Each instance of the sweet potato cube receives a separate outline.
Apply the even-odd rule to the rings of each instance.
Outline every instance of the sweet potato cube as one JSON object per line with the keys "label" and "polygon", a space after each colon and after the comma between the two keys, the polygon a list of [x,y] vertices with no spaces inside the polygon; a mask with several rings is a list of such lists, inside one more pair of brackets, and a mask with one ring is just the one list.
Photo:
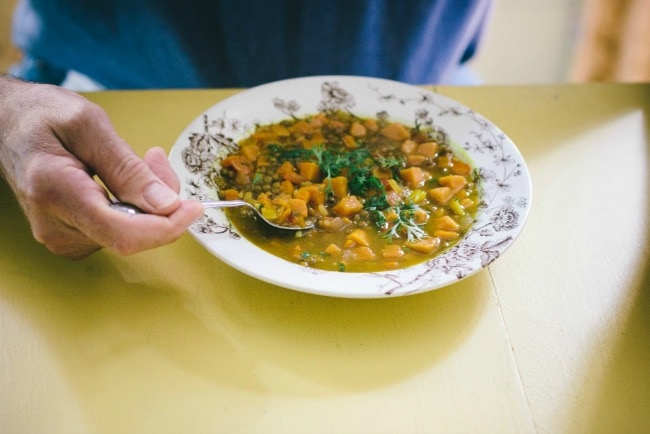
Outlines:
{"label": "sweet potato cube", "polygon": [[326,197],[323,184],[313,184],[300,188],[309,192],[309,197],[308,202],[311,206],[316,208],[325,203]]}
{"label": "sweet potato cube", "polygon": [[238,172],[243,174],[247,174],[251,173],[253,169],[253,165],[247,159],[240,155],[232,155],[225,158],[220,162],[223,167],[232,167]]}
{"label": "sweet potato cube", "polygon": [[417,143],[412,140],[406,140],[400,145],[400,149],[402,153],[406,154],[410,154],[414,152],[417,148],[418,147]]}
{"label": "sweet potato cube", "polygon": [[342,249],[338,246],[337,245],[332,243],[326,248],[325,248],[324,252],[330,255],[337,255],[341,253],[342,251]]}
{"label": "sweet potato cube", "polygon": [[287,222],[292,214],[291,208],[287,206],[278,209],[278,214],[277,223],[280,224]]}
{"label": "sweet potato cube", "polygon": [[380,134],[389,139],[400,142],[410,138],[410,132],[402,123],[394,122],[384,127],[380,130]]}
{"label": "sweet potato cube", "polygon": [[450,200],[453,195],[452,191],[449,187],[443,186],[444,187],[439,187],[429,190],[429,196],[437,202],[441,204],[446,204]]}
{"label": "sweet potato cube", "polygon": [[368,261],[374,259],[375,255],[374,251],[370,247],[366,246],[359,246],[352,249],[354,255],[354,259],[359,262],[364,261]]}
{"label": "sweet potato cube", "polygon": [[440,185],[448,187],[452,190],[452,194],[455,194],[461,190],[466,184],[466,178],[462,176],[458,175],[449,175],[439,178]]}
{"label": "sweet potato cube", "polygon": [[400,176],[404,181],[410,188],[416,188],[420,186],[423,182],[425,178],[425,172],[419,167],[410,167],[405,169],[400,170]]}
{"label": "sweet potato cube", "polygon": [[292,212],[297,215],[304,217],[308,216],[307,202],[301,199],[292,198],[287,201]]}
{"label": "sweet potato cube", "polygon": [[255,162],[258,158],[260,154],[260,147],[256,144],[251,144],[240,147],[240,151],[241,155],[249,161],[251,162]]}
{"label": "sweet potato cube", "polygon": [[323,144],[326,140],[322,133],[318,132],[316,133],[310,134],[309,138],[303,138],[299,140],[302,144],[305,149],[310,149],[317,145]]}
{"label": "sweet potato cube", "polygon": [[457,159],[453,159],[452,162],[453,166],[452,164],[451,170],[454,174],[459,175],[467,175],[469,174],[471,170],[471,166],[468,164],[462,161]]}
{"label": "sweet potato cube", "polygon": [[314,162],[307,161],[303,161],[298,164],[299,168],[299,174],[307,180],[310,181],[314,181],[318,179],[320,175],[320,170],[319,165]]}
{"label": "sweet potato cube", "polygon": [[292,163],[288,161],[284,161],[278,168],[276,171],[279,175],[285,179],[288,179],[289,177],[288,175],[296,172],[296,168],[295,167]]}
{"label": "sweet potato cube", "polygon": [[457,239],[460,235],[458,232],[454,231],[445,230],[441,229],[438,229],[433,232],[434,236],[444,240],[452,240]]}
{"label": "sweet potato cube", "polygon": [[225,200],[234,200],[239,198],[239,192],[235,189],[227,189],[222,192],[222,198]]}
{"label": "sweet potato cube", "polygon": [[363,205],[357,197],[353,195],[347,195],[339,200],[339,202],[332,207],[332,211],[336,214],[340,216],[349,217],[358,213],[363,209]]}
{"label": "sweet potato cube", "polygon": [[348,194],[348,181],[347,177],[341,176],[330,178],[325,179],[325,185],[330,188],[335,198],[340,199]]}
{"label": "sweet potato cube", "polygon": [[276,136],[289,136],[290,134],[289,130],[287,128],[280,124],[273,124],[272,126],[271,124],[271,129],[272,133]]}
{"label": "sweet potato cube", "polygon": [[368,234],[362,229],[356,229],[346,237],[348,239],[354,241],[357,245],[364,246],[369,246],[370,244]]}
{"label": "sweet potato cube", "polygon": [[373,132],[378,130],[378,125],[375,119],[368,119],[363,122],[363,126],[368,130],[373,131]]}
{"label": "sweet potato cube", "polygon": [[406,246],[413,250],[426,254],[431,253],[439,247],[440,243],[440,239],[435,237],[427,237],[417,240],[411,241],[406,243]]}
{"label": "sweet potato cube", "polygon": [[345,135],[343,138],[343,142],[345,146],[349,149],[353,149],[357,148],[358,145],[356,140],[353,136],[349,135]]}
{"label": "sweet potato cube", "polygon": [[360,123],[356,121],[352,123],[349,131],[350,135],[354,136],[355,137],[360,137],[365,135],[367,131],[365,127]]}
{"label": "sweet potato cube", "polygon": [[397,244],[390,244],[381,249],[381,254],[384,259],[398,259],[404,256],[405,254],[402,248]]}
{"label": "sweet potato cube", "polygon": [[434,142],[426,142],[420,144],[417,149],[417,153],[424,156],[428,158],[434,158],[438,150],[438,144]]}
{"label": "sweet potato cube", "polygon": [[294,191],[294,198],[296,198],[306,201],[304,202],[308,202],[310,198],[310,194],[309,190],[304,187],[302,187]]}
{"label": "sweet potato cube", "polygon": [[411,155],[407,155],[406,162],[408,165],[413,166],[420,166],[426,161],[426,157],[422,155],[416,154],[409,154]]}
{"label": "sweet potato cube", "polygon": [[295,189],[294,184],[290,182],[292,181],[286,180],[281,181],[279,187],[280,192],[285,193],[291,195],[294,193]]}
{"label": "sweet potato cube", "polygon": [[445,215],[445,216],[438,217],[435,221],[435,228],[450,231],[458,231],[460,226],[455,220],[449,216]]}

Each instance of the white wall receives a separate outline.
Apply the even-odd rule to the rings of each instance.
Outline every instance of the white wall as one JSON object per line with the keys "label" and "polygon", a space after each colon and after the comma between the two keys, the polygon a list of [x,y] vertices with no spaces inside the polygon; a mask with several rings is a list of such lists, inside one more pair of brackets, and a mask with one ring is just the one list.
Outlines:
{"label": "white wall", "polygon": [[472,69],[477,73],[484,84],[533,84],[554,83],[567,81],[580,19],[583,0],[495,0],[490,23],[477,56],[472,62]]}

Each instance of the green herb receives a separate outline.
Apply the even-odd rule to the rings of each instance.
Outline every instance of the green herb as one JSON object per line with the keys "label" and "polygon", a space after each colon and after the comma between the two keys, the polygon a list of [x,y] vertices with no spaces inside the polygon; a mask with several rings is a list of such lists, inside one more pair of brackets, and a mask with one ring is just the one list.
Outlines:
{"label": "green herb", "polygon": [[404,234],[409,242],[427,237],[429,235],[421,228],[422,224],[416,223],[414,218],[416,210],[422,210],[416,205],[409,204],[402,207],[393,207],[398,216],[397,221],[393,224],[384,236],[389,239],[395,238],[399,238]]}

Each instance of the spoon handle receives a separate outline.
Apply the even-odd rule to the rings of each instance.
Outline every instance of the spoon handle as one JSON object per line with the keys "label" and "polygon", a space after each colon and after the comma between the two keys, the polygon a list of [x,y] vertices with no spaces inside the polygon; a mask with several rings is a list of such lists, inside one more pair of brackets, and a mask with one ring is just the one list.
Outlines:
{"label": "spoon handle", "polygon": [[246,206],[251,207],[250,203],[240,200],[214,200],[210,201],[201,201],[200,203],[206,208],[228,208],[233,207]]}

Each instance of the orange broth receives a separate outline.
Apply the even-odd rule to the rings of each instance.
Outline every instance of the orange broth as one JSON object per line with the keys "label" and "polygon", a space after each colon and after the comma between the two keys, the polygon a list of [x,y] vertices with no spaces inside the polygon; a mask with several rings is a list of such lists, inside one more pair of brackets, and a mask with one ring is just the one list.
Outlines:
{"label": "orange broth", "polygon": [[227,210],[230,221],[252,243],[281,258],[306,266],[326,270],[352,272],[375,272],[407,267],[430,259],[457,243],[469,229],[474,221],[480,201],[479,189],[471,165],[461,159],[448,144],[437,141],[434,132],[422,127],[411,127],[383,118],[360,118],[344,112],[328,112],[257,127],[253,134],[241,141],[238,149],[222,160],[217,183],[221,200],[242,199],[252,203],[269,219],[278,224],[303,227],[312,222],[317,228],[296,233],[273,230],[257,221],[252,211],[241,208]]}

